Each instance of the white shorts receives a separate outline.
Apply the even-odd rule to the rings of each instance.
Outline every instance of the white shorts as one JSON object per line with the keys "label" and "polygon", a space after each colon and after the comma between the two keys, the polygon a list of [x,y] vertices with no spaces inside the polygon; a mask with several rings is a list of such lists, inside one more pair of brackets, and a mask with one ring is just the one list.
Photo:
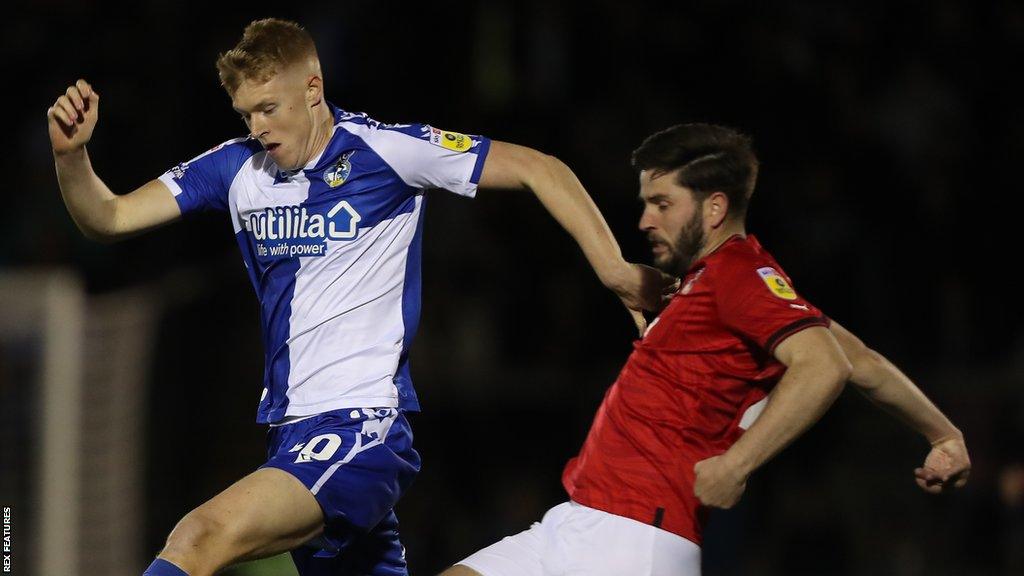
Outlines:
{"label": "white shorts", "polygon": [[567,502],[551,508],[539,523],[534,523],[530,529],[504,539],[471,555],[458,563],[486,576],[551,576],[574,575],[603,576],[700,576],[700,549],[698,545],[682,537],[647,524],[584,506],[574,502]]}

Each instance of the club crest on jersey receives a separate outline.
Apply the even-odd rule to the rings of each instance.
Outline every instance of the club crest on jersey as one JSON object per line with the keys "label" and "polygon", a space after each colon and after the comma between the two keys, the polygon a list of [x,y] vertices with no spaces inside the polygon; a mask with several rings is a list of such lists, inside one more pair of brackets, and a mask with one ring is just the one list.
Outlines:
{"label": "club crest on jersey", "polygon": [[254,237],[256,255],[263,258],[321,257],[326,254],[327,240],[340,241],[355,239],[358,234],[358,224],[363,217],[344,199],[323,213],[302,205],[272,207],[250,214],[245,221],[245,228]]}
{"label": "club crest on jersey", "polygon": [[468,136],[460,133],[441,130],[436,128],[430,127],[430,142],[435,145],[457,152],[465,152],[472,148],[473,140]]}
{"label": "club crest on jersey", "polygon": [[784,277],[772,267],[762,267],[756,271],[774,295],[785,300],[796,300],[797,296]]}
{"label": "club crest on jersey", "polygon": [[347,179],[351,171],[351,164],[349,160],[355,151],[350,151],[342,156],[333,167],[324,172],[323,179],[331,188],[335,188],[343,184]]}

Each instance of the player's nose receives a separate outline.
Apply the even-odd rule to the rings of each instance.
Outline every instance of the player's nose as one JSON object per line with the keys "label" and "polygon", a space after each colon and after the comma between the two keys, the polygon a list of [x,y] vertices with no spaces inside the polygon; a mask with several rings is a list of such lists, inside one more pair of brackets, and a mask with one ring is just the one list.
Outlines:
{"label": "player's nose", "polygon": [[654,228],[653,217],[651,216],[649,208],[645,207],[642,213],[638,223],[638,228],[642,231],[649,231]]}
{"label": "player's nose", "polygon": [[254,114],[251,118],[249,128],[250,126],[250,136],[255,139],[260,139],[265,136],[268,132],[265,127],[265,123],[258,115]]}

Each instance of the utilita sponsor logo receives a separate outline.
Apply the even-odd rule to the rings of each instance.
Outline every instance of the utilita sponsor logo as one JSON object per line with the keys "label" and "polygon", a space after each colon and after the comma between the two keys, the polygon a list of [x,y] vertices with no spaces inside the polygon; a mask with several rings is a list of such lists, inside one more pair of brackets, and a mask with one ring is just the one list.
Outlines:
{"label": "utilita sponsor logo", "polygon": [[259,256],[274,258],[308,256],[323,256],[326,252],[326,240],[341,241],[350,240],[356,237],[361,216],[347,201],[341,201],[331,208],[326,214],[312,213],[304,206],[289,206],[270,208],[250,215],[245,225],[256,241],[256,251]]}

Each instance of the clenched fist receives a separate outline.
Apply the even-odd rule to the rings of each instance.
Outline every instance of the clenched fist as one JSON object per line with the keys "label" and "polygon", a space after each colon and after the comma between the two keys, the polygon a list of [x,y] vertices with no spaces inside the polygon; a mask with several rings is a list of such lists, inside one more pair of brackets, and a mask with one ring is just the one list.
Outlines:
{"label": "clenched fist", "polygon": [[694,468],[695,476],[694,493],[704,506],[726,509],[733,507],[740,499],[746,487],[747,475],[730,464],[723,456],[719,455],[697,462]]}
{"label": "clenched fist", "polygon": [[618,270],[614,278],[601,278],[605,285],[618,295],[634,320],[641,339],[644,335],[648,325],[642,311],[660,311],[670,299],[672,294],[678,289],[678,279],[649,266],[625,262]]}
{"label": "clenched fist", "polygon": [[81,150],[90,140],[98,118],[99,96],[85,80],[79,79],[73,86],[69,86],[66,90],[47,111],[49,134],[54,154],[59,155]]}
{"label": "clenched fist", "polygon": [[915,476],[917,484],[924,490],[934,495],[954,488],[961,488],[966,485],[971,468],[971,464],[964,441],[960,435],[935,442],[925,461],[923,466],[915,469]]}

